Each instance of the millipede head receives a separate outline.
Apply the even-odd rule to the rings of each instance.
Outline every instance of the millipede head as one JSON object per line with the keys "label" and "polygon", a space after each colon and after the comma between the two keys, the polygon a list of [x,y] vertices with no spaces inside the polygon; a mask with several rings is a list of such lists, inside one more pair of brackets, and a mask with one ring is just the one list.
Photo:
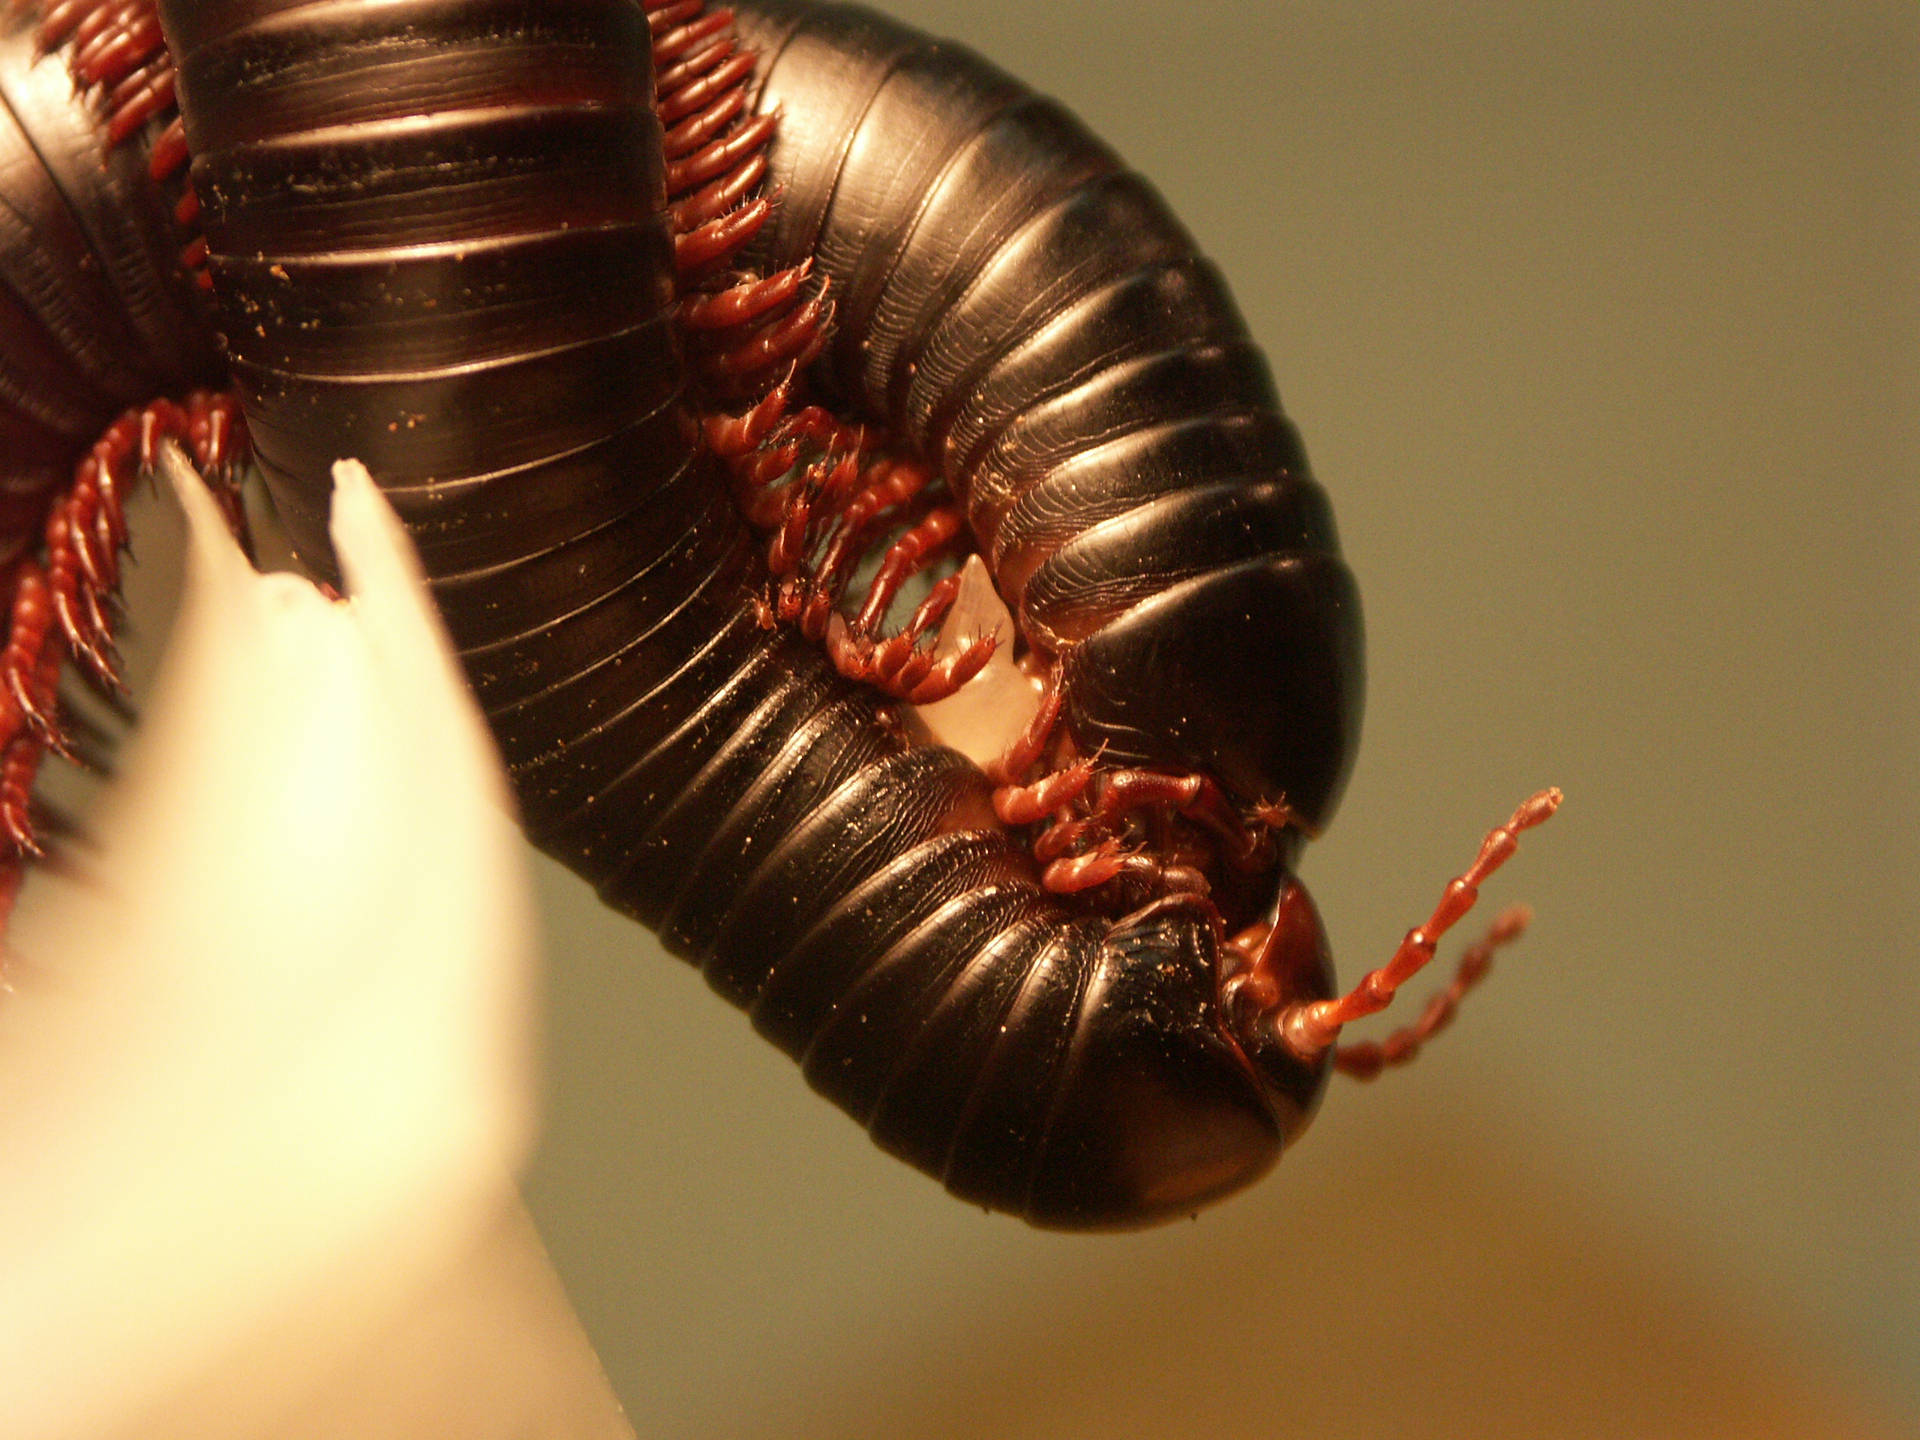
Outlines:
{"label": "millipede head", "polygon": [[1325,827],[1344,787],[1358,741],[1363,695],[1360,607],[1351,577],[1337,558],[1317,555],[1247,563],[1179,584],[1133,608],[1068,649],[1062,663],[1065,721],[1084,750],[1103,747],[1113,764],[1212,775],[1235,798],[1249,803],[1281,798],[1313,833]]}
{"label": "millipede head", "polygon": [[1304,885],[1290,874],[1284,876],[1271,925],[1244,946],[1237,943],[1222,948],[1221,1008],[1223,1025],[1266,1092],[1286,1143],[1302,1131],[1313,1116],[1332,1070],[1332,1051],[1305,1056],[1285,1042],[1279,1022],[1283,1015],[1334,994],[1334,970],[1329,942],[1318,913]]}

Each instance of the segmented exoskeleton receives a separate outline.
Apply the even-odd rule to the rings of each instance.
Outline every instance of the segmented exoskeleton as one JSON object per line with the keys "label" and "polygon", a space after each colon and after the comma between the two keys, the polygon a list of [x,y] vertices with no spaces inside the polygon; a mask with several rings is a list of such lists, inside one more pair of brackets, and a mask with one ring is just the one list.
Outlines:
{"label": "segmented exoskeleton", "polygon": [[[1187,1212],[1263,1173],[1317,1104],[1343,1022],[1381,1006],[1553,798],[1523,806],[1384,973],[1336,1002],[1323,932],[1291,865],[1301,836],[1325,822],[1349,766],[1360,698],[1358,610],[1324,502],[1220,282],[1152,193],[1064,115],[977,60],[859,10],[767,4],[709,12],[699,0],[170,0],[160,5],[193,167],[175,217],[204,229],[207,271],[257,460],[300,554],[324,573],[326,469],[342,453],[365,460],[406,522],[511,772],[531,836],[691,961],[881,1143],[972,1200],[1053,1226],[1129,1226]],[[995,645],[1021,649],[1044,689],[1036,718],[986,772],[930,737],[910,706],[958,688]],[[937,665],[923,642],[959,589],[929,566],[970,543],[988,559],[1022,626]],[[145,4],[94,2],[34,16],[41,45],[67,41],[77,75],[91,17],[112,16],[157,94],[172,74],[141,28]],[[179,177],[163,103],[141,115],[161,184]],[[900,634],[884,631],[893,597],[917,574],[933,589]],[[1440,1008],[1394,1043],[1410,1052],[1486,960],[1484,944]],[[863,556],[880,562],[864,604],[835,620]]]}

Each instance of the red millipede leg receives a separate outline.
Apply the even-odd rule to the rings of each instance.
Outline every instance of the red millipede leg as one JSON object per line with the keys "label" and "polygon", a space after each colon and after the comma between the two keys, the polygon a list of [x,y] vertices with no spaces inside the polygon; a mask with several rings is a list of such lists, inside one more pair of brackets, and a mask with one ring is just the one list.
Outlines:
{"label": "red millipede leg", "polygon": [[[980,642],[936,666],[930,651],[920,650],[920,641],[941,622],[954,603],[960,584],[956,574],[938,582],[901,630],[875,643],[873,667],[880,684],[892,693],[905,691],[913,703],[926,704],[950,694],[957,684],[944,689],[963,659],[973,654]],[[929,698],[913,699],[921,686],[929,687]],[[968,670],[965,678],[971,678],[977,667]]]}
{"label": "red millipede leg", "polygon": [[811,258],[767,278],[745,280],[718,292],[689,294],[679,302],[678,318],[682,326],[692,331],[716,331],[735,326],[756,325],[798,296],[801,287],[811,273]]}
{"label": "red millipede leg", "polygon": [[1136,810],[1159,805],[1207,828],[1222,842],[1224,859],[1243,871],[1261,868],[1271,853],[1265,837],[1248,827],[1212,778],[1198,773],[1179,775],[1133,769],[1108,772],[1093,812],[1094,819],[1113,822]]}
{"label": "red millipede leg", "polygon": [[1072,894],[1123,879],[1161,898],[1178,894],[1205,898],[1210,894],[1210,884],[1199,869],[1122,849],[1117,840],[1104,840],[1091,852],[1050,862],[1042,872],[1042,885],[1055,894]]}
{"label": "red millipede leg", "polygon": [[[692,23],[660,36],[653,49],[653,62],[656,72],[656,90],[681,97],[676,103],[677,114],[683,114],[694,106],[685,102],[694,77],[709,75],[736,53],[729,15],[722,11],[703,16]],[[662,112],[663,121],[678,118]]]}
{"label": "red millipede leg", "polygon": [[68,648],[101,686],[111,691],[118,685],[110,609],[119,581],[119,553],[127,541],[124,499],[137,474],[151,466],[158,444],[172,438],[188,448],[243,548],[250,549],[236,476],[250,449],[235,396],[198,390],[178,404],[163,399],[126,412],[111,424],[77,467],[70,488],[51,505],[46,525],[47,578],[53,610]]}
{"label": "red millipede leg", "polygon": [[[726,269],[764,224],[770,211],[771,197],[755,195],[765,174],[765,150],[777,127],[775,116],[746,116],[747,96],[755,61],[753,52],[739,48],[731,12],[723,8],[707,12],[699,0],[648,0],[646,7],[655,45],[656,110],[666,128],[663,139],[670,207],[674,220],[675,264],[683,282]],[[813,336],[785,335],[790,354],[805,353]]]}
{"label": "red millipede leg", "polygon": [[[1103,770],[1093,760],[1077,760],[1024,785],[1002,785],[992,793],[997,816],[1009,825],[1034,824],[1052,815],[1052,822],[1031,843],[1034,858],[1043,866],[1043,883],[1061,860],[1102,854],[1104,849],[1083,850],[1091,842],[1103,848],[1110,839],[1117,842],[1130,825],[1145,827],[1149,845],[1123,865],[1110,863],[1058,872],[1077,888],[1089,888],[1088,874],[1124,875],[1152,889],[1209,894],[1207,871],[1223,862],[1243,872],[1257,871],[1272,860],[1271,837],[1244,822],[1215,782],[1202,774],[1176,775],[1135,769]],[[1176,816],[1202,828],[1209,836],[1191,835],[1176,851],[1173,826]]]}
{"label": "red millipede leg", "polygon": [[759,199],[674,239],[675,264],[683,274],[715,267],[745,247],[763,227],[770,213],[769,201]]}
{"label": "red millipede leg", "polygon": [[1093,761],[1082,759],[1064,769],[1052,772],[1029,785],[1008,785],[997,788],[992,795],[992,803],[996,813],[1003,823],[1014,825],[1035,823],[1086,795],[1095,774]]}
{"label": "red millipede leg", "polygon": [[964,519],[955,507],[939,505],[889,546],[854,624],[856,630],[870,634],[877,629],[905,583],[948,549],[965,531]]}
{"label": "red millipede leg", "polygon": [[52,632],[53,617],[44,575],[36,561],[23,557],[6,576],[5,589],[10,598],[6,645],[0,656],[0,812],[0,931],[12,906],[27,862],[43,854],[32,821],[32,788],[48,748],[63,749],[57,729],[57,689],[61,660],[60,644]]}
{"label": "red millipede leg", "polygon": [[[740,414],[715,413],[703,417],[702,424],[707,447],[718,457],[727,462],[742,461],[754,455],[768,439],[785,414],[790,401],[793,378],[791,371],[750,409]],[[774,476],[785,472],[798,456],[798,450]]]}
{"label": "red millipede leg", "polygon": [[1073,894],[1105,884],[1122,873],[1130,856],[1121,851],[1117,841],[1107,839],[1089,853],[1059,859],[1047,865],[1042,873],[1042,885],[1055,894]]}
{"label": "red millipede leg", "polygon": [[[924,466],[884,458],[856,470],[851,483],[838,494],[832,517],[834,528],[821,559],[820,577],[838,593],[874,531],[908,506],[924,490],[930,477]],[[854,628],[864,635],[872,628],[856,622]],[[865,438],[856,433],[851,437],[856,447]]]}
{"label": "red millipede leg", "polygon": [[988,634],[977,637],[967,648],[933,664],[924,677],[907,693],[906,700],[915,705],[930,705],[955,695],[987,666],[1000,643],[996,635]]}
{"label": "red millipede leg", "polygon": [[80,725],[78,749],[68,743],[59,711],[58,687],[63,664],[70,653],[109,698],[118,687],[111,613],[120,577],[119,554],[129,539],[124,501],[137,475],[151,466],[158,446],[169,438],[187,447],[244,546],[246,538],[237,477],[250,451],[246,431],[234,396],[200,390],[178,403],[162,399],[118,416],[76,466],[70,483],[51,498],[44,523],[45,563],[20,555],[0,575],[0,599],[6,618],[5,648],[0,648],[0,929],[22,879],[26,862],[42,853],[34,833],[32,791],[40,766],[49,751],[84,764],[97,747]]}
{"label": "red millipede leg", "polygon": [[1025,731],[989,770],[989,777],[1006,784],[1017,784],[1047,750],[1060,716],[1063,700],[1057,665],[1050,665],[1047,669],[1035,714]]}
{"label": "red millipede leg", "polygon": [[[1488,833],[1472,866],[1448,884],[1427,923],[1409,932],[1387,964],[1367,974],[1347,995],[1336,999],[1296,1005],[1281,1011],[1276,1021],[1280,1039],[1302,1057],[1313,1057],[1333,1045],[1344,1025],[1386,1008],[1402,985],[1434,959],[1437,941],[1471,909],[1485,880],[1510,858],[1517,848],[1519,834],[1546,821],[1561,804],[1561,791],[1547,788],[1521,804],[1505,824]],[[1413,1048],[1445,1023],[1461,993],[1478,978],[1456,980],[1458,990],[1429,1026],[1424,1018],[1414,1026]],[[1494,947],[1504,942],[1498,922],[1478,966],[1482,973]],[[1509,912],[1501,918],[1514,935],[1526,921]],[[1355,1067],[1365,1067],[1356,1048]]]}
{"label": "red millipede leg", "polygon": [[[829,611],[826,632],[829,656],[841,673],[914,705],[931,705],[954,695],[987,665],[999,643],[994,635],[981,635],[963,649],[936,662],[931,651],[915,648],[918,635],[914,626],[877,644],[852,634],[837,610]],[[936,593],[927,604],[935,607],[952,599]]]}
{"label": "red millipede leg", "polygon": [[[720,177],[684,192],[687,197],[671,204],[668,213],[675,234],[688,233],[738,208],[757,192],[766,175],[767,165],[763,156],[754,155],[746,164],[728,170],[729,161],[718,146],[700,154],[714,157],[712,167]],[[677,179],[696,179],[685,161],[668,168],[668,182],[671,193],[683,193],[674,185]],[[737,289],[762,283],[753,277],[743,281],[735,281],[728,288]],[[737,139],[729,142],[730,146],[739,143]]]}
{"label": "red millipede leg", "polygon": [[709,374],[732,387],[778,366],[809,364],[824,343],[832,309],[823,285],[810,299],[790,306],[747,336],[733,341],[719,356],[705,364]]}
{"label": "red millipede leg", "polygon": [[644,8],[647,14],[651,35],[656,42],[664,44],[670,28],[682,25],[691,18],[699,15],[704,7],[705,0],[645,0]]}
{"label": "red millipede leg", "polygon": [[[857,619],[835,628],[828,650],[841,672],[916,704],[931,704],[951,696],[984,667],[999,644],[995,636],[981,636],[964,649],[936,663],[931,652],[920,648],[920,642],[951,606],[958,589],[957,576],[939,582],[901,631],[878,639],[872,637],[905,582],[924,569],[962,533],[963,523],[957,510],[943,505],[931,510],[887,549]],[[837,588],[837,571],[855,552],[847,539],[869,528],[869,519],[897,507],[903,501],[890,499],[875,509],[854,515],[854,505],[882,492],[871,485],[855,499],[822,569],[823,582]],[[919,466],[892,465],[893,473],[913,475],[897,493],[911,497],[927,480]]]}
{"label": "red millipede leg", "polygon": [[[34,737],[44,744],[57,737],[57,709],[41,680],[49,649],[58,658],[58,648],[48,644],[55,617],[49,589],[42,567],[28,557],[15,562],[6,579],[4,592],[7,597],[7,633],[4,650],[0,655],[0,755],[24,737]],[[24,823],[26,796],[0,796],[0,829],[23,848],[27,848],[26,831],[14,822]],[[18,802],[11,811],[7,809],[9,798]]]}

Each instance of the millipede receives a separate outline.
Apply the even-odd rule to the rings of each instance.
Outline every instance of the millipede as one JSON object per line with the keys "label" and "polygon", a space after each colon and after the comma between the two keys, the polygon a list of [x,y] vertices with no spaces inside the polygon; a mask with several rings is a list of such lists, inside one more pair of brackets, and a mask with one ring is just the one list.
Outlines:
{"label": "millipede", "polygon": [[182,439],[243,533],[237,477],[255,467],[304,565],[328,579],[327,468],[343,454],[365,462],[406,524],[509,771],[529,836],[692,964],[882,1145],[969,1201],[1053,1228],[1126,1228],[1187,1214],[1261,1176],[1311,1118],[1332,1070],[1367,1075],[1416,1053],[1525,921],[1503,913],[1417,1020],[1379,1042],[1342,1042],[1343,1027],[1388,1005],[1559,793],[1523,802],[1386,964],[1339,994],[1322,925],[1296,872],[1303,845],[1328,824],[1353,762],[1362,705],[1361,610],[1327,501],[1223,281],[1153,189],[1067,112],[970,52],[858,7],[783,0],[9,0],[0,59],[0,552],[11,622],[0,662],[0,888],[8,905],[38,844],[32,783],[45,755],[80,748],[58,689],[64,667],[109,691],[124,497],[162,438]]}

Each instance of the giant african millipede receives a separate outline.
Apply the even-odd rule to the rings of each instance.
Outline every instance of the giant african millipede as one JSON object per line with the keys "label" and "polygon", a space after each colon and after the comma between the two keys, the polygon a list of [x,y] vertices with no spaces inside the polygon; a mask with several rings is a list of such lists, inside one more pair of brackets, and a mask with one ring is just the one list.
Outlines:
{"label": "giant african millipede", "polygon": [[367,463],[407,524],[510,771],[529,835],[692,963],[882,1144],[969,1200],[1052,1227],[1122,1227],[1184,1214],[1260,1176],[1311,1116],[1331,1068],[1368,1073],[1418,1050],[1522,920],[1504,915],[1421,1018],[1381,1043],[1338,1044],[1343,1025],[1385,1006],[1559,793],[1527,800],[1385,966],[1336,999],[1327,944],[1295,862],[1330,817],[1352,763],[1362,697],[1360,609],[1326,500],[1224,284],[1154,191],[1067,113],[967,51],[853,6],[693,0],[14,0],[0,53],[0,525],[12,619],[0,668],[0,877],[9,903],[35,842],[32,780],[45,752],[72,746],[56,685],[68,657],[100,687],[114,685],[113,606],[126,491],[162,437],[185,438],[239,523],[233,478],[251,458],[305,563],[326,577],[326,470],[343,453]]}

